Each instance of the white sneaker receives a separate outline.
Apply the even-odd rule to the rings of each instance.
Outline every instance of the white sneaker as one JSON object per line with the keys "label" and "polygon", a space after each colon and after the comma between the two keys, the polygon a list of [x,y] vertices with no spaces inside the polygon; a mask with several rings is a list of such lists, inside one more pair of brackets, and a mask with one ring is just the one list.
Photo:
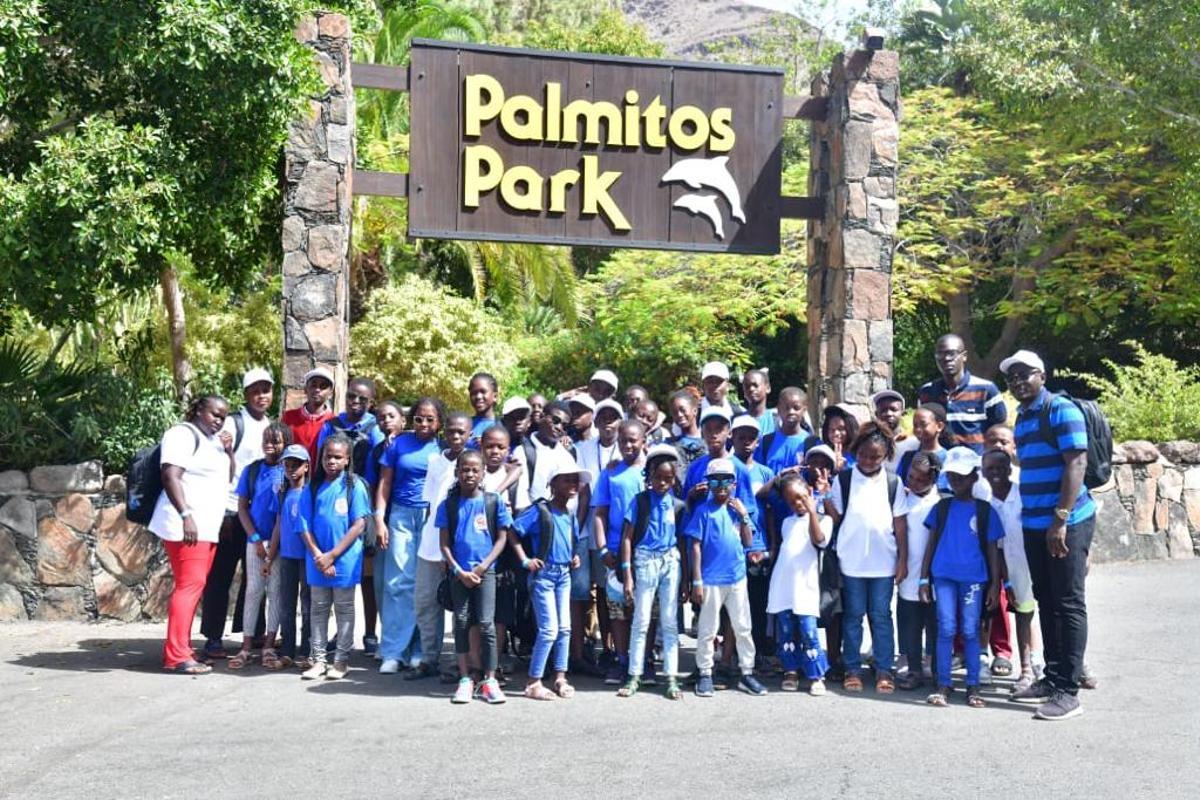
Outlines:
{"label": "white sneaker", "polygon": [[325,680],[338,680],[344,678],[348,671],[348,665],[344,662],[336,662],[325,672]]}
{"label": "white sneaker", "polygon": [[987,686],[993,685],[993,679],[990,667],[985,656],[980,665],[979,678],[980,684]]}
{"label": "white sneaker", "polygon": [[381,664],[378,671],[381,674],[395,674],[399,673],[400,663],[397,659],[384,659]]}
{"label": "white sneaker", "polygon": [[328,664],[322,660],[314,663],[310,668],[301,673],[302,680],[315,680],[325,676],[328,669]]}

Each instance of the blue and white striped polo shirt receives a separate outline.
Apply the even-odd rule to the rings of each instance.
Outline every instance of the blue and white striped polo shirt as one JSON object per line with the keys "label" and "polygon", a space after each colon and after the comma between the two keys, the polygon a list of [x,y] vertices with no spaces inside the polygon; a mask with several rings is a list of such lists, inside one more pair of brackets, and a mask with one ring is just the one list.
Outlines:
{"label": "blue and white striped polo shirt", "polygon": [[920,387],[918,394],[919,404],[938,403],[946,407],[948,427],[955,444],[969,447],[981,454],[984,448],[984,434],[988,427],[1006,422],[1007,410],[1002,396],[998,388],[993,382],[974,376],[965,369],[961,382],[951,390],[943,379],[931,381]]}
{"label": "blue and white striped polo shirt", "polygon": [[[1020,405],[1014,430],[1021,472],[1019,485],[1022,505],[1022,525],[1027,531],[1042,532],[1049,528],[1055,517],[1062,477],[1065,467],[1062,457],[1064,451],[1086,451],[1088,442],[1083,413],[1068,399],[1052,396],[1045,388],[1029,406]],[[1067,523],[1073,525],[1090,518],[1095,512],[1095,505],[1087,489],[1082,484]],[[1051,402],[1049,424],[1057,446],[1050,446],[1039,427],[1043,404]]]}

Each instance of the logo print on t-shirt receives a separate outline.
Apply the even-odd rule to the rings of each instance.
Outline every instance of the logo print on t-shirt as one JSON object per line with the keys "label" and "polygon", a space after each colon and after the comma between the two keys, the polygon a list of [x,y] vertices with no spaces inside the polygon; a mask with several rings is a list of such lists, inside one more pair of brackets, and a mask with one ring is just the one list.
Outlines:
{"label": "logo print on t-shirt", "polygon": [[970,530],[974,533],[978,533],[977,521],[976,517],[972,516],[969,523]]}
{"label": "logo print on t-shirt", "polygon": [[348,502],[346,498],[342,497],[336,500],[334,504],[334,509],[337,514],[344,516],[348,514]]}
{"label": "logo print on t-shirt", "polygon": [[483,532],[487,530],[487,520],[485,514],[476,514],[474,518],[474,527],[477,532]]}

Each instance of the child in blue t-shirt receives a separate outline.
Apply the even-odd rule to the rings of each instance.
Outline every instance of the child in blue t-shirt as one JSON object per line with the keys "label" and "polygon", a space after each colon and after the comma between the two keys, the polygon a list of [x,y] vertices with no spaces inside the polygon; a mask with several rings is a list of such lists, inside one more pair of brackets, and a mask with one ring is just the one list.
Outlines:
{"label": "child in blue t-shirt", "polygon": [[470,378],[468,386],[468,399],[475,413],[470,419],[471,429],[466,445],[467,448],[476,450],[480,449],[482,433],[500,422],[495,409],[498,396],[498,383],[494,376],[486,372],[477,372]]}
{"label": "child in blue t-shirt", "polygon": [[733,626],[742,674],[738,687],[753,695],[765,695],[767,690],[754,675],[755,649],[751,633],[751,620],[747,590],[744,549],[753,539],[753,525],[746,505],[732,496],[736,478],[734,465],[729,459],[719,458],[709,461],[705,474],[709,497],[694,509],[685,529],[685,535],[691,540],[692,597],[701,607],[695,661],[700,675],[695,690],[698,697],[712,697],[714,685],[712,676],[714,643],[722,608],[727,611]]}
{"label": "child in blue t-shirt", "polygon": [[969,448],[960,446],[951,449],[946,456],[943,469],[948,475],[953,496],[942,500],[930,511],[923,524],[930,531],[919,582],[920,599],[926,604],[935,598],[938,621],[938,638],[936,654],[938,688],[927,698],[930,705],[947,706],[951,690],[952,643],[956,634],[963,636],[967,675],[967,704],[978,709],[985,705],[979,684],[981,611],[993,611],[998,602],[999,574],[997,541],[1004,537],[1003,524],[990,504],[974,498],[972,493],[980,467],[980,456]]}
{"label": "child in blue t-shirt", "polygon": [[[498,495],[484,492],[481,487],[484,473],[484,460],[478,450],[466,450],[457,458],[456,473],[457,484],[437,507],[435,524],[440,532],[441,551],[451,575],[451,598],[453,609],[455,647],[460,677],[457,689],[451,701],[457,704],[470,702],[476,687],[469,670],[470,629],[473,624],[479,627],[481,662],[484,672],[480,695],[489,704],[503,703],[506,699],[495,677],[498,662],[495,623],[496,574],[495,563],[504,549],[507,529],[512,525],[511,513]],[[494,507],[494,520],[489,518],[489,506]],[[449,511],[450,503],[455,504],[455,511]]]}
{"label": "child in blue t-shirt", "polygon": [[[779,510],[772,501],[775,472],[757,459],[755,455],[760,439],[760,428],[755,418],[747,414],[733,419],[731,435],[733,459],[745,467],[750,477],[750,487],[756,502],[751,508],[754,525],[754,533],[751,544],[745,548],[747,563],[747,585],[750,601],[753,635],[757,652],[761,655],[770,651],[767,638],[768,616],[766,611],[771,575],[771,553],[777,550],[779,526],[783,516],[777,516]],[[723,652],[721,669],[729,674],[735,648],[726,647]],[[733,641],[727,622],[722,633],[726,641]]]}
{"label": "child in blue t-shirt", "polygon": [[[276,552],[280,584],[279,600],[280,633],[281,637],[280,669],[294,664],[303,671],[313,666],[309,658],[311,623],[310,591],[305,574],[306,546],[302,537],[302,524],[300,516],[300,501],[307,488],[307,479],[309,472],[309,455],[306,447],[294,444],[284,450],[282,460],[286,482],[281,495],[279,514],[273,531],[271,548]],[[300,605],[301,621],[300,642],[298,648],[296,620],[297,600]]]}
{"label": "child in blue t-shirt", "polygon": [[[521,567],[529,572],[529,596],[538,627],[530,661],[525,696],[537,700],[552,700],[556,695],[565,699],[574,696],[574,689],[567,681],[571,634],[570,596],[571,570],[579,568],[581,558],[574,552],[579,528],[577,516],[567,506],[578,495],[580,486],[590,481],[590,472],[576,465],[563,463],[556,467],[549,479],[550,500],[536,502],[519,515],[509,535],[509,543]],[[553,693],[542,684],[547,661],[553,649],[555,678]]]}
{"label": "child in blue t-shirt", "polygon": [[[355,617],[355,588],[361,580],[363,553],[361,538],[368,517],[372,512],[365,483],[354,475],[351,468],[352,448],[350,439],[342,433],[336,433],[326,439],[321,452],[324,481],[303,492],[300,499],[301,534],[307,550],[306,574],[311,594],[311,634],[312,666],[302,674],[303,679],[312,680],[321,677],[331,680],[343,678],[348,670],[348,660],[353,641]],[[336,619],[336,650],[333,666],[326,663],[329,618],[331,606]]]}
{"label": "child in blue t-shirt", "polygon": [[805,450],[805,444],[812,433],[804,427],[807,399],[805,392],[798,387],[788,386],[780,392],[777,401],[776,412],[780,427],[770,434],[763,435],[756,455],[759,461],[767,466],[776,474],[799,465]]}

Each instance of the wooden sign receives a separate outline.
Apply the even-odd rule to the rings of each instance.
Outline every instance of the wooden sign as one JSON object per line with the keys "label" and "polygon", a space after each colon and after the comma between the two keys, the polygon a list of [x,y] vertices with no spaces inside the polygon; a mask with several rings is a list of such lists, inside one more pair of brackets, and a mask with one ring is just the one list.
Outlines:
{"label": "wooden sign", "polygon": [[534,51],[416,39],[412,47],[408,83],[411,99],[408,235],[418,237],[768,254],[779,252],[783,70],[779,69]]}

